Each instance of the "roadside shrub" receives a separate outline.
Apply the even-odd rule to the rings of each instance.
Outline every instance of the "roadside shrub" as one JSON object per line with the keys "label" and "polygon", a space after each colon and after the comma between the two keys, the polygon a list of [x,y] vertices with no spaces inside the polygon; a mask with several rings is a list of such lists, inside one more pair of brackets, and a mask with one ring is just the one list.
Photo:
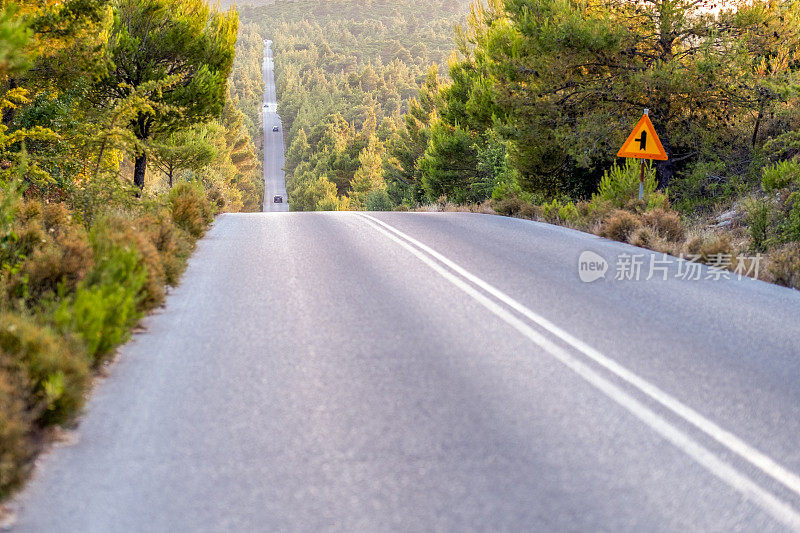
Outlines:
{"label": "roadside shrub", "polygon": [[[220,188],[217,184],[213,184],[206,193],[206,199],[217,211],[221,211],[225,208],[227,203],[226,199],[225,194]],[[240,211],[240,208],[235,211]],[[240,191],[234,191],[238,193]],[[238,203],[241,203],[240,199]]]}
{"label": "roadside shrub", "polygon": [[[595,196],[599,199],[611,203],[614,207],[621,208],[632,199],[638,199],[640,176],[640,164],[638,160],[626,159],[624,165],[620,166],[614,162],[611,168],[604,173]],[[645,196],[656,194],[657,184],[655,168],[652,164],[647,164],[645,171]]]}
{"label": "roadside shrub", "polygon": [[762,186],[766,192],[771,192],[786,188],[795,185],[800,185],[800,163],[793,160],[781,161],[770,166],[764,167],[763,171]]}
{"label": "roadside shrub", "polygon": [[381,189],[373,190],[368,193],[365,203],[365,207],[367,211],[391,211],[393,206],[390,198],[387,192]]}
{"label": "roadside shrub", "polygon": [[735,251],[732,244],[730,236],[726,235],[715,235],[703,240],[698,251],[700,257],[699,261],[706,264],[715,262],[715,260],[721,256],[733,256]]}
{"label": "roadside shrub", "polygon": [[19,486],[25,475],[23,468],[32,458],[34,451],[30,441],[30,433],[31,419],[21,393],[24,389],[24,384],[17,372],[13,372],[0,367],[0,501],[8,496],[11,490]]}
{"label": "roadside shrub", "polygon": [[47,238],[44,244],[33,251],[23,263],[17,283],[25,282],[27,286],[27,297],[35,301],[48,293],[55,293],[62,284],[67,292],[73,292],[79,283],[88,273],[93,265],[94,256],[85,231],[78,227],[67,227],[55,232],[56,238]]}
{"label": "roadside shrub", "polygon": [[131,219],[128,215],[122,214],[106,215],[97,221],[94,229],[95,239],[107,240],[109,245],[119,247],[133,246],[138,253],[146,275],[146,279],[137,298],[139,310],[146,310],[156,307],[162,303],[165,297],[165,292],[164,288],[166,284],[161,255],[145,231],[143,231],[141,221]]}
{"label": "roadside shrub", "polygon": [[786,218],[780,228],[781,234],[781,238],[785,241],[800,241],[800,192],[793,192],[788,198],[785,205],[787,212]]}
{"label": "roadside shrub", "polygon": [[36,202],[26,202],[23,209],[15,220],[11,230],[14,236],[8,250],[10,254],[19,257],[24,257],[29,255],[38,247],[47,242],[47,235],[39,217],[40,211]]}
{"label": "roadside shrub", "polygon": [[57,234],[63,231],[68,230],[73,226],[73,218],[65,204],[61,203],[56,203],[52,204],[43,204],[41,211],[41,217],[45,230],[49,233],[53,233]]}
{"label": "roadside shrub", "polygon": [[88,352],[94,363],[99,363],[118,345],[129,338],[129,330],[140,319],[139,306],[148,275],[146,266],[142,263],[140,254],[132,244],[123,247],[110,237],[99,222],[91,233],[96,259],[95,267],[80,284],[72,297],[62,299],[54,314],[55,323],[63,330],[75,332],[85,341]]}
{"label": "roadside shrub", "polygon": [[640,247],[651,249],[659,237],[657,235],[651,227],[640,227],[633,232],[629,239],[630,244]]}
{"label": "roadside shrub", "polygon": [[213,220],[213,211],[201,185],[187,182],[180,182],[170,191],[169,198],[174,222],[196,239],[203,236],[207,227]]}
{"label": "roadside shrub", "polygon": [[771,233],[772,221],[772,211],[767,201],[763,199],[755,199],[746,203],[745,207],[746,211],[745,221],[751,241],[751,249],[756,252],[766,252]]}
{"label": "roadside shrub", "polygon": [[632,235],[641,225],[639,218],[635,215],[627,211],[619,210],[613,213],[604,221],[600,227],[599,234],[604,237],[621,242],[627,242]]}
{"label": "roadside shrub", "polygon": [[640,162],[628,158],[622,166],[615,164],[605,172],[598,187],[598,192],[593,195],[590,203],[595,204],[599,208],[602,203],[613,209],[625,209],[639,213],[654,209],[669,209],[668,193],[657,191],[657,184],[655,167],[650,163],[646,163],[644,189],[645,200],[639,200]]}
{"label": "roadside shrub", "polygon": [[539,220],[543,215],[541,207],[529,202],[523,202],[518,212],[518,216],[528,219],[533,220]]}
{"label": "roadside shrub", "polygon": [[642,214],[642,220],[645,225],[653,229],[657,235],[671,242],[678,242],[684,239],[684,229],[679,215],[673,211],[668,211],[662,208],[658,208]]}
{"label": "roadside shrub", "polygon": [[2,313],[0,317],[0,357],[2,361],[0,367],[8,373],[19,371],[24,391],[29,391],[24,397],[29,411],[42,426],[62,423],[74,415],[83,403],[83,391],[89,380],[89,367],[85,358],[74,346],[47,327],[42,326],[25,317],[9,313]]}
{"label": "roadside shrub", "polygon": [[551,203],[546,203],[541,206],[541,216],[547,221],[553,223],[563,223],[574,224],[578,222],[580,215],[575,205],[571,202],[562,203],[558,199],[554,199]]}
{"label": "roadside shrub", "polygon": [[790,243],[771,254],[767,269],[769,274],[774,282],[783,286],[798,289],[800,289],[800,243]]}
{"label": "roadside shrub", "polygon": [[192,249],[191,237],[174,223],[169,212],[165,210],[158,211],[146,214],[137,221],[138,228],[155,248],[159,255],[165,283],[171,286],[176,286],[184,270]]}
{"label": "roadside shrub", "polygon": [[497,200],[493,200],[493,207],[498,214],[505,216],[513,216],[520,212],[523,204],[522,200],[516,196],[510,196]]}

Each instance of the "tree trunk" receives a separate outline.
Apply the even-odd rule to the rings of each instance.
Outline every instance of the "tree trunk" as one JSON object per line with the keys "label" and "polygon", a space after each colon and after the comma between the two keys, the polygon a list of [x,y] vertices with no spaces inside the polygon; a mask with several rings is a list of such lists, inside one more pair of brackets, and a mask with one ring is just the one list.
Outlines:
{"label": "tree trunk", "polygon": [[751,140],[751,150],[755,150],[763,114],[763,106],[760,106],[754,128]]}
{"label": "tree trunk", "polygon": [[147,162],[147,155],[144,153],[136,156],[135,162],[134,179],[134,184],[143,190],[145,183],[145,177]]}

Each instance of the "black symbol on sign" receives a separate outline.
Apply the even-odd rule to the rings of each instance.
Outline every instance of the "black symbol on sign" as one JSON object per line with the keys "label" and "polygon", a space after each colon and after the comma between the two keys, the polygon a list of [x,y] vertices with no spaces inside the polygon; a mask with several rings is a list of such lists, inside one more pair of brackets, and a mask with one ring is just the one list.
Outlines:
{"label": "black symbol on sign", "polygon": [[634,139],[634,141],[639,143],[639,149],[640,151],[644,151],[646,150],[647,142],[647,132],[643,130],[639,139]]}

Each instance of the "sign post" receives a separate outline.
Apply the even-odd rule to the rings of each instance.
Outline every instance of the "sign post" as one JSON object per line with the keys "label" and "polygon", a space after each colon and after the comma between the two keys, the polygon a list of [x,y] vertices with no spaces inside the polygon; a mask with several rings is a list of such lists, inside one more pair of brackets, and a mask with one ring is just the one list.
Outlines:
{"label": "sign post", "polygon": [[641,160],[639,195],[640,201],[644,196],[645,159],[668,161],[668,157],[661,143],[652,123],[649,118],[649,110],[645,109],[642,117],[636,125],[618,153],[617,157],[636,158]]}

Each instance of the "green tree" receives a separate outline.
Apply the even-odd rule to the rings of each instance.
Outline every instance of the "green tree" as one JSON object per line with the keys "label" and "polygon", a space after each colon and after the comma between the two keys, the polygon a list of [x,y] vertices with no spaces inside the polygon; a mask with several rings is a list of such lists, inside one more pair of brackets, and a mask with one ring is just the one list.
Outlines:
{"label": "green tree", "polygon": [[363,149],[359,157],[359,167],[356,171],[350,185],[350,196],[352,200],[352,208],[362,210],[365,208],[365,204],[370,192],[378,190],[385,190],[386,186],[383,176],[383,146],[373,132],[369,139],[367,147]]}
{"label": "green tree", "polygon": [[171,84],[149,96],[153,102],[152,109],[138,114],[129,125],[139,143],[136,150],[134,184],[143,189],[147,160],[147,144],[156,134],[163,135],[219,115],[224,107],[227,79],[232,67],[238,20],[236,12],[224,14],[212,9],[202,0],[116,0],[114,21],[109,40],[110,63],[108,73],[97,85],[98,94],[112,102],[126,97],[141,84],[155,81],[170,80]]}
{"label": "green tree", "polygon": [[211,162],[217,155],[217,149],[213,142],[213,137],[221,134],[219,125],[213,123],[198,125],[169,133],[162,138],[156,137],[152,143],[153,164],[164,173],[168,180],[168,185],[172,189],[175,173],[182,170],[198,171]]}
{"label": "green tree", "polygon": [[485,128],[499,120],[498,131],[508,139],[510,161],[519,172],[523,188],[553,194],[561,192],[590,194],[630,128],[647,107],[670,158],[657,166],[660,185],[665,188],[685,161],[699,158],[711,144],[727,147],[737,136],[727,118],[735,113],[739,104],[737,81],[743,74],[742,47],[737,44],[743,34],[723,16],[716,16],[709,1],[647,0],[636,2],[617,0],[576,1],[572,0],[493,0],[487,7],[475,6],[467,29],[461,32],[461,60],[451,68],[455,85],[448,93],[448,109],[468,126]]}
{"label": "green tree", "polygon": [[481,193],[487,189],[482,186],[488,178],[487,172],[479,172],[478,146],[469,132],[457,126],[452,126],[440,121],[432,126],[428,148],[418,164],[422,175],[422,186],[429,201],[435,201],[442,196],[446,196],[449,200],[460,203],[485,199]]}

